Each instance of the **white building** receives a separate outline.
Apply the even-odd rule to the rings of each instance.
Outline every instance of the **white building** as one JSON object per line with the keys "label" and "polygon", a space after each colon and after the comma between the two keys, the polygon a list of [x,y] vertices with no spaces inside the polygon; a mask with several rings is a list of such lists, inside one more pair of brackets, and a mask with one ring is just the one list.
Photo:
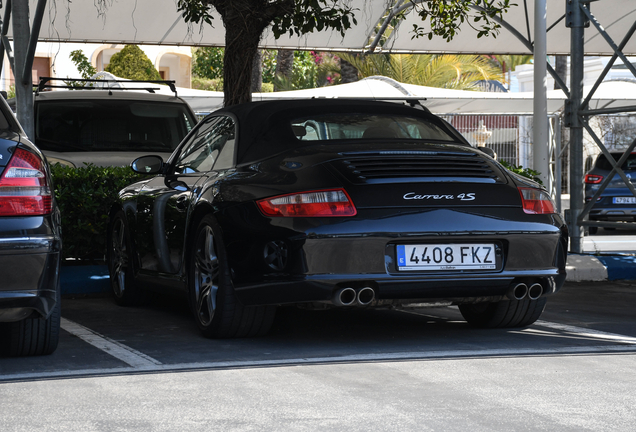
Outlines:
{"label": "white building", "polygon": [[[37,44],[32,73],[33,83],[37,84],[39,77],[47,76],[59,78],[77,78],[81,77],[70,57],[73,50],[81,50],[98,72],[103,70],[109,63],[112,56],[124,48],[124,45],[106,44],[47,43],[41,42]],[[159,72],[163,79],[176,81],[178,87],[191,88],[191,73],[192,55],[190,47],[163,46],[142,45],[140,47],[146,54]],[[15,81],[13,74],[10,68],[8,59],[5,55],[0,82],[0,90],[8,91]]]}

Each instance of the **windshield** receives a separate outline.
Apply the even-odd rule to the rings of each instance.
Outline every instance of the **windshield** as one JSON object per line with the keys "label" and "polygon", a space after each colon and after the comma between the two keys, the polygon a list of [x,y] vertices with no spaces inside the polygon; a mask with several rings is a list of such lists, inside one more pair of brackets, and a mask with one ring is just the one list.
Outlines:
{"label": "windshield", "polygon": [[351,113],[349,114],[328,114],[294,119],[291,123],[292,129],[298,140],[307,141],[374,139],[407,139],[445,141],[450,142],[455,141],[447,132],[437,125],[424,119],[411,117],[381,114]]}
{"label": "windshield", "polygon": [[139,102],[132,100],[89,100],[73,101],[41,101],[36,104],[35,112],[36,144],[40,149],[59,152],[86,151],[143,151],[172,152],[195,124],[196,120],[187,108],[181,104],[157,102]]}

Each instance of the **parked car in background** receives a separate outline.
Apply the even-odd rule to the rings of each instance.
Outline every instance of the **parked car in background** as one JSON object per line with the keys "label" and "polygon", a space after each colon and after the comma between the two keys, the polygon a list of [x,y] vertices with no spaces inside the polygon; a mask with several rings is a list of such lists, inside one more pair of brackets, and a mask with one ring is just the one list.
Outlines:
{"label": "parked car in background", "polygon": [[81,80],[85,85],[109,83],[110,87],[102,87],[78,89],[73,86],[61,86],[67,90],[43,91],[50,86],[51,78],[43,78],[35,95],[34,104],[35,143],[46,155],[51,164],[58,163],[78,167],[88,163],[98,166],[128,166],[132,160],[141,155],[151,153],[167,158],[197,122],[195,114],[184,100],[176,96],[153,93],[160,84],[148,83],[143,87],[132,87],[136,82],[127,81]]}
{"label": "parked car in background", "polygon": [[49,168],[43,155],[28,139],[16,120],[4,98],[0,98],[0,355],[18,356],[50,354],[57,348],[60,328],[61,308],[61,290],[59,277],[62,245],[60,222],[60,214],[55,201]]}
{"label": "parked car in background", "polygon": [[267,333],[277,305],[297,305],[304,308],[404,307],[427,304],[455,304],[469,323],[481,327],[524,327],[538,320],[549,296],[557,292],[564,283],[568,241],[567,229],[547,192],[534,182],[510,172],[488,155],[472,147],[455,129],[425,109],[396,103],[352,100],[299,100],[248,103],[221,109],[203,119],[166,162],[156,155],[139,158],[131,166],[136,172],[148,174],[149,178],[123,189],[110,214],[107,257],[115,302],[124,305],[136,304],[145,293],[164,288],[187,294],[197,325],[206,337],[240,337]]}
{"label": "parked car in background", "polygon": [[[636,198],[619,174],[614,173],[608,185],[597,199],[589,214],[589,221],[615,221],[632,222],[636,221]],[[585,202],[590,202],[604,180],[609,176],[612,169],[612,165],[604,154],[600,154],[596,159],[592,168],[585,176]],[[628,179],[636,178],[636,153],[631,153],[623,163],[621,167]],[[612,152],[611,156],[617,161],[622,157],[623,152]],[[598,231],[598,227],[590,226],[589,234],[594,234]]]}

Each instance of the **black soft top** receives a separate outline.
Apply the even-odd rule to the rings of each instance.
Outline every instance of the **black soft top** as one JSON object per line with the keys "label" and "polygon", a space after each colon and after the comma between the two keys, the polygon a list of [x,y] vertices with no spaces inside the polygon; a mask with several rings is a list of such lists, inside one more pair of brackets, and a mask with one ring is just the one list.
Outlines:
{"label": "black soft top", "polygon": [[349,113],[389,114],[423,118],[449,132],[451,136],[456,138],[458,143],[467,144],[455,130],[424,107],[411,107],[405,103],[386,102],[367,100],[345,99],[305,99],[301,100],[284,100],[253,102],[222,108],[212,114],[227,114],[237,118],[238,122],[238,158],[239,164],[248,163],[266,158],[290,148],[290,142],[297,142],[290,125],[291,120],[302,117],[322,114]]}

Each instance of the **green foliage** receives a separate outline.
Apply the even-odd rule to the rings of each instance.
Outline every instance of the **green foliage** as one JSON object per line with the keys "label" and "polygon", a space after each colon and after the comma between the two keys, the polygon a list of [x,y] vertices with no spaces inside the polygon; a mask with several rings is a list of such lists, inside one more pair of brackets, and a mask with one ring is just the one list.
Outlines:
{"label": "green foliage", "polygon": [[109,65],[104,70],[120,78],[135,80],[161,80],[161,76],[145,53],[137,45],[126,45],[122,50],[111,57]]}
{"label": "green foliage", "polygon": [[342,53],[341,57],[357,68],[361,77],[379,75],[389,77],[399,82],[424,86],[468,90],[475,89],[476,82],[482,80],[503,80],[501,70],[489,57],[472,55],[443,55],[435,54],[431,55],[403,54],[371,54],[363,56],[354,56],[350,54]]}
{"label": "green foliage", "polygon": [[326,29],[334,29],[344,36],[346,30],[357,24],[353,7],[346,2],[337,3],[332,0],[295,0],[292,2],[294,7],[286,10],[274,17],[272,21],[272,30],[274,35],[277,39],[281,36],[287,33],[290,37],[295,34],[299,36],[305,34]]}
{"label": "green foliage", "polygon": [[203,90],[210,91],[216,91],[223,92],[223,79],[209,79],[197,77],[193,77],[191,81],[191,85],[193,89]]}
{"label": "green foliage", "polygon": [[102,260],[105,255],[106,235],[108,219],[108,213],[112,205],[116,201],[119,190],[145,177],[135,173],[128,167],[97,167],[92,165],[76,168],[54,164],[51,168],[54,186],[54,191],[62,216],[63,250],[63,258],[73,258],[90,262]]}
{"label": "green foliage", "polygon": [[216,47],[202,47],[200,48],[193,49],[192,68],[192,73],[194,77],[210,79],[223,79],[223,70],[224,48]]}
{"label": "green foliage", "polygon": [[71,52],[70,59],[74,63],[80,74],[83,79],[89,79],[98,72],[92,65],[85,55],[82,50],[75,50]]}
{"label": "green foliage", "polygon": [[[211,7],[216,8],[222,16],[250,16],[253,21],[267,19],[263,28],[267,27],[268,22],[272,21],[272,30],[276,39],[286,33],[300,35],[329,28],[337,30],[344,36],[345,31],[357,23],[351,6],[346,3],[340,7],[332,0],[293,0],[281,2],[264,2],[260,0],[250,0],[239,2],[232,2],[221,0],[178,0],[177,9],[181,14],[185,21],[202,25],[206,23],[211,26],[213,18],[210,12]],[[255,25],[250,20],[246,19],[245,25]],[[245,8],[250,9],[250,14],[244,13]],[[267,18],[262,14],[267,11]],[[242,55],[242,53],[236,53],[233,55]]]}
{"label": "green foliage", "polygon": [[262,50],[262,76],[263,84],[268,83],[274,83],[275,76],[277,64],[277,50]]}
{"label": "green foliage", "polygon": [[7,99],[16,98],[15,85],[11,85],[8,90],[7,93]]}
{"label": "green foliage", "polygon": [[[284,91],[315,88],[339,83],[340,79],[340,68],[337,56],[329,53],[325,53],[310,51],[295,51],[292,73],[290,78],[272,75],[267,82],[271,82],[279,89]],[[266,82],[266,77],[264,76],[262,81]],[[274,55],[274,69],[276,59]]]}
{"label": "green foliage", "polygon": [[[460,1],[431,0],[418,3],[413,2],[416,11],[423,21],[428,21],[429,29],[415,24],[413,26],[414,37],[426,36],[430,40],[435,36],[439,36],[448,41],[452,40],[465,24],[477,31],[477,37],[490,36],[497,36],[501,27],[493,18],[501,18],[511,5],[510,0],[474,0]],[[477,5],[478,9],[472,7]]]}
{"label": "green foliage", "polygon": [[262,83],[261,88],[261,93],[270,93],[274,92],[274,84],[272,83]]}
{"label": "green foliage", "polygon": [[513,172],[522,176],[530,179],[540,184],[544,184],[540,178],[541,173],[529,168],[525,168],[521,166],[516,166],[502,160],[500,163],[507,169]]}

